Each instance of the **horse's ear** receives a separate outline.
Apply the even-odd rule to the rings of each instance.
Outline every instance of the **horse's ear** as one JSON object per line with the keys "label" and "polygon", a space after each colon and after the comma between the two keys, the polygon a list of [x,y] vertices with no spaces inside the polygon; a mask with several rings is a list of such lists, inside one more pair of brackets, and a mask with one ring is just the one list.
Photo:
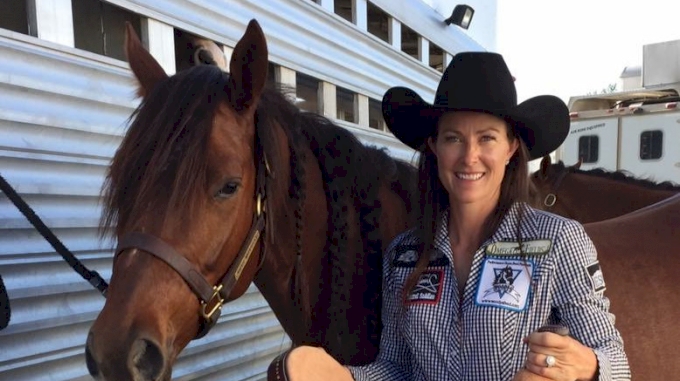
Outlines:
{"label": "horse's ear", "polygon": [[580,169],[581,166],[583,162],[583,158],[581,157],[580,156],[578,162],[574,165],[571,167],[574,169],[578,169],[576,170]]}
{"label": "horse's ear", "polygon": [[551,162],[551,158],[549,155],[545,155],[541,160],[539,173],[543,179],[548,177],[548,173],[550,169]]}
{"label": "horse's ear", "polygon": [[169,78],[161,66],[147,50],[143,46],[131,24],[126,21],[126,27],[125,50],[129,65],[138,82],[139,86],[137,92],[139,96],[144,97],[148,95],[158,83]]}
{"label": "horse's ear", "polygon": [[266,83],[268,66],[268,53],[267,46],[264,34],[257,21],[253,19],[249,23],[244,35],[236,45],[234,49],[230,63],[230,69],[231,103],[235,110],[240,112],[249,109],[257,103]]}

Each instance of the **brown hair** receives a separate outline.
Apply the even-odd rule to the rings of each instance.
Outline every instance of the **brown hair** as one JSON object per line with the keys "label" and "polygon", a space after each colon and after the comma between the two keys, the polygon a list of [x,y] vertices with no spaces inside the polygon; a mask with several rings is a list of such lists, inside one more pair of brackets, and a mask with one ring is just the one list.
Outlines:
{"label": "brown hair", "polygon": [[[418,171],[419,204],[420,211],[414,233],[419,243],[419,257],[414,270],[406,280],[402,295],[404,304],[408,301],[408,296],[421,275],[428,265],[436,233],[442,222],[442,217],[446,210],[450,207],[448,195],[439,178],[438,173],[437,159],[427,143],[423,144],[419,158]],[[505,175],[501,183],[500,197],[494,212],[487,219],[479,245],[492,236],[513,204],[517,202],[534,203],[530,197],[534,193],[529,176],[528,164],[529,156],[527,148],[513,124],[507,123],[507,136],[510,141],[519,140],[518,148],[511,158],[506,168]],[[521,251],[522,238],[519,230],[524,216],[525,209],[521,207],[516,232]],[[436,130],[432,137],[435,141],[438,135]]]}

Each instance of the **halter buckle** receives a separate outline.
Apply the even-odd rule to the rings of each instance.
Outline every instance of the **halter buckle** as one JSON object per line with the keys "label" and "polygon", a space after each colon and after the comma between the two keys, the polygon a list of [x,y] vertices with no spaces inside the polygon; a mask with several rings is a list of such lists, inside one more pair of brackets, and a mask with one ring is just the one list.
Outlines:
{"label": "halter buckle", "polygon": [[221,309],[221,308],[224,303],[224,299],[220,297],[220,292],[224,286],[221,284],[213,287],[213,293],[209,301],[201,301],[201,313],[204,318],[209,321],[211,320],[214,313]]}
{"label": "halter buckle", "polygon": [[257,194],[256,207],[256,216],[258,216],[258,217],[265,211],[264,202],[264,198],[262,194],[260,193]]}

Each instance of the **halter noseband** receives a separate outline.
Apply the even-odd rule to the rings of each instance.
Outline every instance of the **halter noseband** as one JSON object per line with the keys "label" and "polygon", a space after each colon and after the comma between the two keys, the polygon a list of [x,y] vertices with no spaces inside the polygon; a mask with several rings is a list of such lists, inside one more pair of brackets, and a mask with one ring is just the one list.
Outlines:
{"label": "halter noseband", "polygon": [[[150,234],[139,232],[131,232],[124,235],[119,241],[114,258],[114,263],[119,254],[129,249],[139,249],[149,253],[162,260],[175,270],[185,281],[199,299],[201,306],[200,314],[201,318],[200,327],[195,339],[205,336],[216,323],[221,313],[222,306],[228,298],[237,282],[240,278],[243,270],[250,260],[253,252],[265,228],[265,213],[267,209],[266,188],[266,177],[271,173],[264,152],[258,162],[256,181],[256,201],[254,218],[247,236],[235,260],[227,272],[217,284],[212,287],[196,266],[190,262],[170,245],[161,239]],[[263,242],[260,248],[259,266],[261,267],[264,261],[265,250]]]}

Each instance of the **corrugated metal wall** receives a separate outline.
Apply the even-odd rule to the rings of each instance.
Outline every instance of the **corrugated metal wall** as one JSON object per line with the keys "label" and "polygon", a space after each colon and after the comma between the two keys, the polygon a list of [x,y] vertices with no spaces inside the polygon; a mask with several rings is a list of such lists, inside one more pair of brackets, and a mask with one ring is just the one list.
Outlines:
{"label": "corrugated metal wall", "polygon": [[[86,266],[99,272],[108,280],[111,274],[111,243],[98,241],[96,233],[99,215],[99,193],[106,168],[123,135],[127,119],[134,108],[132,79],[126,63],[25,35],[0,29],[0,172],[44,220],[46,224]],[[424,96],[434,91],[437,73],[355,28],[307,0],[238,1],[219,3],[178,0],[110,0],[114,4],[143,15],[231,46],[242,34],[249,19],[258,17],[269,39],[271,59],[275,62],[376,98],[390,85],[405,84],[420,90]],[[90,380],[84,362],[84,345],[88,328],[103,306],[104,298],[72,270],[7,199],[0,194],[0,270],[10,294],[13,315],[10,326],[0,333],[0,380]],[[262,296],[253,285],[246,295],[226,306],[219,323],[205,338],[191,343],[183,352],[174,369],[173,375],[176,380],[241,380],[260,379],[272,358],[288,346],[289,342]],[[366,142],[387,147],[393,155],[411,160],[411,153],[386,133],[341,123]],[[450,44],[477,49],[467,38]],[[339,55],[347,65],[336,65]],[[452,47],[441,42],[442,47],[452,52]]]}

